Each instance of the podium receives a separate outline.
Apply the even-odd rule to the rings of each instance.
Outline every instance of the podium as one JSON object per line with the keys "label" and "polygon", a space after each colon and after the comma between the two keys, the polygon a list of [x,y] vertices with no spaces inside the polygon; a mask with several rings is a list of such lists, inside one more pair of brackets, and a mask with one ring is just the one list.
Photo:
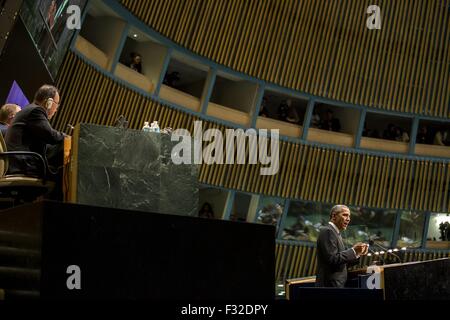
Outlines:
{"label": "podium", "polygon": [[293,300],[347,299],[372,300],[450,300],[450,258],[432,260],[392,264],[380,266],[373,266],[349,272],[349,277],[346,288],[327,288],[315,287],[315,277],[302,278],[296,279],[288,279],[286,283],[286,292],[288,299]]}
{"label": "podium", "polygon": [[167,213],[188,216],[198,216],[198,167],[193,164],[173,164],[171,157],[172,148],[179,142],[172,142],[170,135],[158,133],[81,123],[76,126],[73,134],[70,155],[70,162],[67,166],[64,174],[65,186],[68,190],[65,198],[67,202],[113,208],[158,213]]}
{"label": "podium", "polygon": [[450,258],[443,258],[434,260],[400,263],[378,266],[369,266],[367,269],[368,274],[361,279],[361,287],[380,289],[383,290],[385,300],[450,300]]}

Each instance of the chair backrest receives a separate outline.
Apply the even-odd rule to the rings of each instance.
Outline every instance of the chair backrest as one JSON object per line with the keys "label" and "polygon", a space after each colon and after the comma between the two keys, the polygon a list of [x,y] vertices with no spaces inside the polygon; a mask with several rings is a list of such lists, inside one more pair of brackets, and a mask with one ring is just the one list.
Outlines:
{"label": "chair backrest", "polygon": [[[0,177],[4,177],[8,168],[8,159],[5,157],[0,157]],[[2,134],[0,132],[0,153],[6,152],[7,150],[6,144]]]}

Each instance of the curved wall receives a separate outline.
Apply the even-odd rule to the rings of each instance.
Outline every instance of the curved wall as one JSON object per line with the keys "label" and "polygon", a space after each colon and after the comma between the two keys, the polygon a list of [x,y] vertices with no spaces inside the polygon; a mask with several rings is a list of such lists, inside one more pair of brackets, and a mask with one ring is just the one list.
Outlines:
{"label": "curved wall", "polygon": [[[410,157],[374,155],[363,152],[341,150],[312,145],[307,143],[280,141],[280,170],[275,176],[260,176],[260,165],[202,165],[198,182],[244,191],[288,198],[337,203],[344,203],[372,207],[426,210],[433,211],[447,211],[450,206],[449,190],[450,174],[450,160],[426,160]],[[144,120],[158,119],[161,127],[184,128],[193,133],[193,122],[200,118],[184,111],[177,110],[146,97],[109,77],[101,71],[91,66],[73,53],[69,53],[63,66],[58,83],[66,107],[60,110],[54,124],[57,129],[64,130],[67,124],[86,122],[104,125],[113,125],[118,116],[122,114],[129,120],[130,128],[141,129]],[[203,118],[204,130],[215,127],[223,131],[228,127]]]}
{"label": "curved wall", "polygon": [[[283,1],[275,0],[257,1],[235,0],[231,1],[209,0],[174,1],[154,0],[120,0],[121,4],[149,26],[184,47],[212,60],[253,77],[314,95],[354,104],[389,110],[446,118],[450,118],[450,34],[449,0],[414,1],[410,0],[386,1],[361,1],[293,0]],[[366,29],[367,7],[375,4],[381,6],[381,30]]]}

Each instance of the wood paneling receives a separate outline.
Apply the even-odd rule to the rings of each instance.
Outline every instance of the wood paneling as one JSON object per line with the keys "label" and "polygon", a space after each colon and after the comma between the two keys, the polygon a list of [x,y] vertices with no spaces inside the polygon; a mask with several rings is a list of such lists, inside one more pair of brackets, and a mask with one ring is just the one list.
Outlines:
{"label": "wood paneling", "polygon": [[[449,0],[416,1],[412,0],[385,1],[351,0],[334,1],[320,0],[235,0],[231,1],[209,0],[174,0],[170,1],[154,0],[121,0],[122,5],[144,22],[173,41],[205,57],[251,76],[287,87],[324,97],[382,109],[409,112],[446,118],[450,117],[450,39]],[[381,7],[381,30],[370,30],[366,27],[367,7],[375,3]]]}

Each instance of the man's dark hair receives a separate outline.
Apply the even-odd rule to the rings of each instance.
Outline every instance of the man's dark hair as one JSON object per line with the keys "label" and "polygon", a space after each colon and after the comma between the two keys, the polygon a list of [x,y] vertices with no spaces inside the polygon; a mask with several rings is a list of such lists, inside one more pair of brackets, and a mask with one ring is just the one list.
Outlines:
{"label": "man's dark hair", "polygon": [[44,85],[40,87],[35,94],[34,99],[34,103],[42,103],[48,99],[50,98],[54,98],[57,92],[58,94],[59,92],[59,90],[55,87],[51,85]]}
{"label": "man's dark hair", "polygon": [[330,213],[330,220],[331,220],[334,214],[338,214],[345,209],[349,208],[348,207],[344,205],[336,205],[332,207]]}

